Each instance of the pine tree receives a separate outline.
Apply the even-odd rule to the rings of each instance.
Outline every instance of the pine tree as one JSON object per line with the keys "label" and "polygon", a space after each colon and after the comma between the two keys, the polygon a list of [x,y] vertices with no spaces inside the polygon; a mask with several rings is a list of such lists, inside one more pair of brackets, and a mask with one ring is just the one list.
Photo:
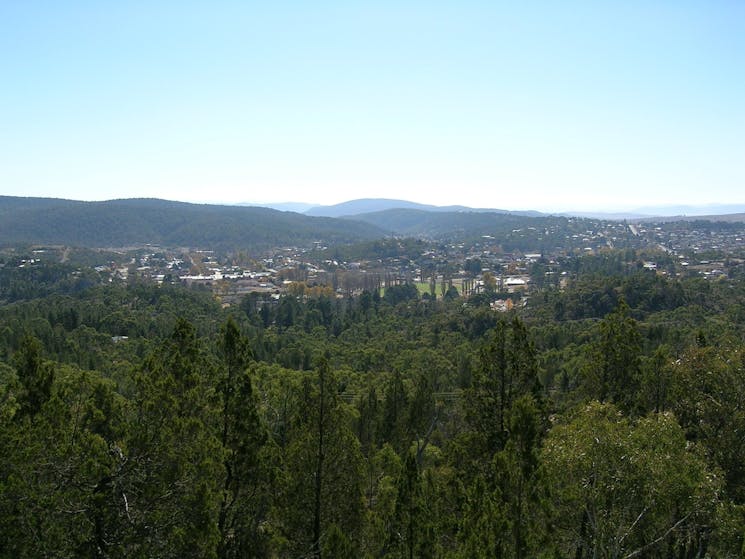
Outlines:
{"label": "pine tree", "polygon": [[133,402],[136,410],[124,448],[128,474],[124,484],[133,531],[129,549],[132,555],[167,557],[214,557],[219,539],[218,520],[219,500],[223,466],[220,442],[211,427],[215,422],[214,391],[210,389],[213,369],[199,345],[193,325],[179,318],[170,338],[148,357],[141,371],[135,379],[136,391]]}
{"label": "pine tree", "polygon": [[592,396],[603,402],[609,401],[614,403],[622,410],[627,413],[634,411],[640,380],[641,336],[636,322],[630,315],[630,309],[625,302],[621,301],[616,310],[608,315],[600,324],[599,331],[600,337],[594,348],[593,363],[587,379],[586,386]]}
{"label": "pine tree", "polygon": [[363,517],[364,464],[359,442],[351,429],[351,417],[339,397],[335,376],[329,367],[328,358],[320,358],[316,371],[305,376],[301,390],[302,404],[285,453],[285,486],[281,514],[283,530],[292,554],[322,557],[325,536],[333,523],[358,549]]}
{"label": "pine tree", "polygon": [[217,553],[220,558],[256,557],[261,555],[268,544],[266,535],[259,530],[268,513],[270,490],[273,483],[271,473],[271,460],[266,447],[268,437],[257,410],[252,384],[248,368],[251,362],[251,352],[246,338],[241,335],[235,322],[231,317],[224,327],[220,347],[222,361],[217,385],[222,404],[220,438],[224,459],[224,477],[218,517],[218,529],[221,535]]}
{"label": "pine tree", "polygon": [[16,370],[18,379],[22,386],[23,390],[19,398],[20,407],[19,416],[28,415],[32,416],[38,413],[45,402],[49,400],[54,379],[54,369],[52,365],[43,361],[42,354],[42,347],[40,342],[29,334],[22,339],[19,349],[13,356],[13,364]]}

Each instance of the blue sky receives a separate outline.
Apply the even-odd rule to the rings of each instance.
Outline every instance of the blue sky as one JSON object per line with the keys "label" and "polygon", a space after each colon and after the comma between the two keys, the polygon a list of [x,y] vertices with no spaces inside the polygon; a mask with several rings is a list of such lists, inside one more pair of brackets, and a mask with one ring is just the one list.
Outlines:
{"label": "blue sky", "polygon": [[425,203],[554,211],[570,209],[628,209],[651,204],[745,203],[745,1],[659,2],[304,2],[0,1],[0,194],[95,200],[144,196],[198,202],[262,202],[301,201],[329,204],[362,197],[402,198]]}

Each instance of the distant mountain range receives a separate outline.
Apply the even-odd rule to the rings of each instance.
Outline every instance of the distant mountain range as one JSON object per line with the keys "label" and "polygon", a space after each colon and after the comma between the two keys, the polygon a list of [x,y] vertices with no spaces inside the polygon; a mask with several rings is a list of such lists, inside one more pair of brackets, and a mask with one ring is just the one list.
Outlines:
{"label": "distant mountain range", "polygon": [[727,205],[719,204],[717,205],[700,205],[696,206],[690,205],[648,206],[639,208],[625,212],[598,212],[592,211],[564,212],[560,215],[615,220],[663,220],[667,221],[680,219],[682,220],[697,219],[727,221],[742,221],[735,216],[745,214],[745,204],[731,204]]}
{"label": "distant mountain range", "polygon": [[716,219],[720,216],[745,213],[745,204],[682,205],[646,206],[627,211],[585,211],[543,212],[532,210],[522,210],[518,211],[490,208],[473,208],[459,205],[447,206],[438,206],[397,199],[376,199],[367,198],[353,200],[333,205],[318,205],[296,202],[273,204],[240,204],[244,205],[256,205],[269,207],[283,211],[294,211],[314,216],[339,217],[346,217],[375,212],[396,209],[413,209],[434,212],[475,212],[504,214],[535,217],[550,215],[557,215],[571,217],[583,217],[596,219],[625,220],[676,216],[687,217],[694,216],[709,219]]}
{"label": "distant mountain range", "polygon": [[[243,250],[250,253],[281,246],[309,247],[318,242],[327,245],[361,242],[392,235],[425,238],[444,241],[489,236],[510,240],[515,247],[521,246],[518,237],[528,240],[532,234],[522,230],[539,232],[534,235],[544,246],[554,246],[562,241],[548,233],[565,227],[570,220],[565,216],[548,215],[537,212],[512,212],[494,209],[475,209],[459,206],[438,207],[397,200],[362,199],[331,206],[310,208],[307,214],[261,207],[197,204],[151,199],[126,199],[101,202],[86,202],[57,199],[0,196],[0,245],[43,244],[88,247],[129,247],[150,244],[174,247],[209,248],[217,250]],[[692,219],[743,221],[744,213],[725,216],[670,218],[654,218],[659,220]],[[595,217],[612,219],[607,214]]]}
{"label": "distant mountain range", "polygon": [[706,216],[711,217],[745,213],[745,204],[709,204],[707,205],[680,205],[650,206],[642,207],[637,209],[632,212],[648,217],[662,216],[665,217],[678,216],[687,217],[691,216],[700,217]]}
{"label": "distant mountain range", "polygon": [[353,200],[329,206],[316,206],[305,211],[306,215],[332,217],[349,217],[383,211],[404,209],[431,212],[468,212],[508,214],[535,217],[545,215],[535,211],[513,211],[498,209],[472,208],[458,205],[448,206],[437,206],[396,199],[372,199],[368,198]]}
{"label": "distant mountain range", "polygon": [[731,213],[733,214],[713,215],[683,215],[641,218],[629,221],[646,222],[652,222],[656,223],[665,222],[688,221],[686,222],[699,221],[733,222],[745,222],[745,213]]}
{"label": "distant mountain range", "polygon": [[313,208],[317,207],[317,204],[298,202],[270,203],[265,204],[253,203],[244,203],[235,204],[238,206],[251,207],[266,207],[280,211],[289,211],[299,213],[305,213]]}

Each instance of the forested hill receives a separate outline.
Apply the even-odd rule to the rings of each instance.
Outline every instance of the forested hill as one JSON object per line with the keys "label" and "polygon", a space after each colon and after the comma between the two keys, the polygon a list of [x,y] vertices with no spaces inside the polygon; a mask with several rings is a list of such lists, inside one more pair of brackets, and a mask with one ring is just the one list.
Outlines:
{"label": "forested hill", "polygon": [[514,228],[531,226],[535,228],[567,224],[568,218],[555,216],[533,217],[522,215],[493,212],[463,211],[436,212],[413,209],[400,208],[354,215],[353,220],[362,221],[399,235],[431,238],[434,239],[474,237],[485,235],[505,235],[511,232]]}
{"label": "forested hill", "polygon": [[328,243],[341,242],[352,242],[382,237],[386,233],[372,224],[321,217],[312,217],[290,212],[283,212],[266,208],[191,204],[153,199],[126,199],[101,202],[86,202],[56,199],[12,197],[0,196],[0,238],[5,245],[20,243],[65,244],[86,247],[116,247],[138,245],[147,243],[175,246],[209,247],[213,249],[229,249],[239,247],[244,250],[258,250],[269,247],[290,245],[301,246],[317,241]]}

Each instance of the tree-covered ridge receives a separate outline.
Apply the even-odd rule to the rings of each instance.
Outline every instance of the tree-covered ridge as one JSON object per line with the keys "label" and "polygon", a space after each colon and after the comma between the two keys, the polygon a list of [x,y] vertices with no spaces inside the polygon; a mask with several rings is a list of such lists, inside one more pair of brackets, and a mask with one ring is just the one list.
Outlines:
{"label": "tree-covered ridge", "polygon": [[206,291],[139,282],[100,284],[71,289],[50,282],[34,296],[0,308],[0,557],[77,556],[126,557],[741,557],[745,532],[745,416],[741,405],[745,398],[745,289],[741,281],[667,277],[621,264],[612,254],[595,260],[582,256],[563,288],[549,283],[523,307],[502,315],[489,306],[491,294],[431,299],[408,284],[341,298],[329,289],[306,288],[276,298],[255,294],[226,309]]}
{"label": "tree-covered ridge", "polygon": [[80,202],[66,200],[2,197],[0,203],[0,235],[3,245],[22,243],[55,244],[89,247],[119,247],[157,244],[174,247],[209,247],[213,249],[238,249],[255,251],[278,246],[311,246],[314,241],[342,243],[382,237],[384,232],[370,225],[327,218],[306,216],[290,212],[282,212],[265,208],[190,204],[153,199],[114,200],[103,202]]}
{"label": "tree-covered ridge", "polygon": [[511,231],[514,227],[530,223],[540,225],[553,221],[565,223],[568,218],[552,218],[544,217],[527,218],[521,215],[502,213],[467,211],[440,211],[436,212],[417,209],[399,208],[355,215],[353,219],[369,223],[404,236],[421,236],[435,239],[469,237]]}

